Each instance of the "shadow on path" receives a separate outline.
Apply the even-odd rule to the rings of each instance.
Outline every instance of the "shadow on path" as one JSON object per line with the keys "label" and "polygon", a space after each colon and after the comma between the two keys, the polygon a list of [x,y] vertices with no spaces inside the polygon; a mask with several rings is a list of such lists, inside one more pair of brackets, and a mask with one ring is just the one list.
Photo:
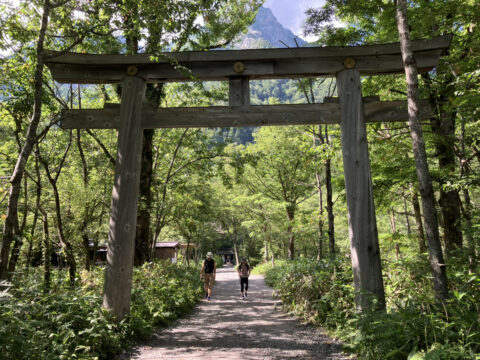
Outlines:
{"label": "shadow on path", "polygon": [[139,359],[143,360],[162,359],[223,359],[227,360],[240,359],[244,360],[265,359],[347,359],[347,356],[342,354],[340,345],[329,338],[318,329],[311,326],[304,326],[295,319],[284,314],[278,301],[272,299],[272,289],[266,286],[261,276],[251,276],[249,280],[248,300],[243,301],[241,297],[239,279],[232,265],[217,270],[217,279],[210,302],[203,300],[198,304],[191,315],[178,321],[172,326],[157,333],[150,341],[119,356],[116,360]]}

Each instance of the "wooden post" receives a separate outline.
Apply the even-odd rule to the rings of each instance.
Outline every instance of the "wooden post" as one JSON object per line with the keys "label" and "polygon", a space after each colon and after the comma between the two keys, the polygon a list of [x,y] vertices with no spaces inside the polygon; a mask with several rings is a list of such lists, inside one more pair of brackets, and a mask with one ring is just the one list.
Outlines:
{"label": "wooden post", "polygon": [[356,295],[356,306],[360,310],[372,307],[372,294],[378,299],[378,308],[384,308],[385,300],[374,203],[373,196],[366,130],[362,97],[360,75],[356,69],[346,69],[337,74],[337,81],[341,112],[341,127],[345,182],[347,201],[351,255]]}
{"label": "wooden post", "polygon": [[250,105],[250,98],[249,77],[241,77],[237,78],[229,78],[229,106],[246,106]]}
{"label": "wooden post", "polygon": [[115,175],[112,198],[112,205],[108,243],[107,264],[105,275],[103,306],[112,311],[118,322],[129,312],[132,282],[134,246],[140,173],[142,137],[142,128],[141,124],[143,103],[145,94],[145,81],[137,77],[127,76],[122,83],[122,95],[120,115],[120,125],[118,135],[118,146]]}

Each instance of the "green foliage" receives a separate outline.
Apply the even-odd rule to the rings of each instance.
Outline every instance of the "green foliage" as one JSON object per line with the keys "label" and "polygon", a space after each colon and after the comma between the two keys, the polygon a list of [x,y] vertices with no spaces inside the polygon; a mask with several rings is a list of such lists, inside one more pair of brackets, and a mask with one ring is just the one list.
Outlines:
{"label": "green foliage", "polygon": [[255,270],[265,274],[267,283],[277,290],[285,308],[309,321],[326,328],[344,341],[345,350],[356,353],[363,359],[477,359],[480,348],[480,276],[470,274],[465,267],[465,259],[459,256],[450,265],[452,275],[450,284],[453,295],[445,305],[436,303],[429,285],[428,269],[423,255],[406,254],[395,261],[388,257],[384,264],[384,275],[388,308],[388,312],[370,312],[356,313],[354,309],[354,294],[350,261],[346,259],[316,261],[310,260],[280,262],[273,268],[269,265],[263,265]]}
{"label": "green foliage", "polygon": [[201,294],[201,286],[198,276],[198,269],[158,262],[145,264],[143,267],[135,269],[131,311],[127,318],[118,323],[113,320],[108,312],[101,308],[101,290],[103,286],[103,270],[98,267],[95,271],[82,273],[79,280],[81,285],[74,289],[68,288],[63,272],[56,273],[51,292],[43,295],[43,286],[39,270],[19,280],[10,291],[11,296],[0,298],[2,309],[0,316],[0,359],[108,359],[137,340],[150,336],[156,327],[167,325],[179,316],[189,311]]}
{"label": "green foliage", "polygon": [[343,325],[347,320],[352,318],[354,314],[354,292],[351,281],[353,277],[350,262],[346,259],[339,258],[337,259],[325,259],[321,261],[306,259],[277,263],[275,267],[270,266],[265,272],[266,283],[278,290],[279,295],[286,309],[310,322],[321,324],[330,328],[336,328]]}

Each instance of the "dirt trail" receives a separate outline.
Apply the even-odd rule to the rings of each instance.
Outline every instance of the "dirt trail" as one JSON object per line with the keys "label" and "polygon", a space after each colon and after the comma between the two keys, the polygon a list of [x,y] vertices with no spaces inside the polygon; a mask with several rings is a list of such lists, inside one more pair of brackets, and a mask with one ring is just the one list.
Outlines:
{"label": "dirt trail", "polygon": [[233,267],[229,266],[217,270],[217,279],[210,302],[201,301],[191,315],[178,321],[171,327],[160,331],[148,342],[134,348],[118,357],[117,360],[138,359],[144,360],[163,359],[189,360],[194,359],[254,360],[261,359],[347,359],[348,357],[341,352],[340,345],[312,326],[304,326],[295,319],[284,314],[278,301],[272,299],[272,289],[264,284],[262,276],[251,276],[249,280],[248,300],[242,301],[238,277]]}

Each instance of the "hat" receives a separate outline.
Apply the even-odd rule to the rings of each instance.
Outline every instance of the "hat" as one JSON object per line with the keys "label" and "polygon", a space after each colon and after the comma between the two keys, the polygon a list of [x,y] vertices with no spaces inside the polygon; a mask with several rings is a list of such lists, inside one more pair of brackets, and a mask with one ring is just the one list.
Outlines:
{"label": "hat", "polygon": [[213,256],[212,252],[207,252],[206,257],[209,258],[213,258]]}
{"label": "hat", "polygon": [[247,261],[245,257],[244,256],[241,260],[242,262],[246,262]]}

